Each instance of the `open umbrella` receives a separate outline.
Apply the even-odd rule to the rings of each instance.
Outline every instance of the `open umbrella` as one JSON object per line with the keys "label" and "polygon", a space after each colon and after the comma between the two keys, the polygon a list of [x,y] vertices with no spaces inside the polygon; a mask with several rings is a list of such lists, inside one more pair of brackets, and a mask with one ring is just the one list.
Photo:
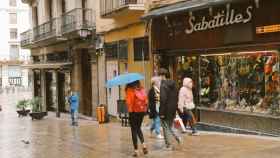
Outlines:
{"label": "open umbrella", "polygon": [[144,79],[144,76],[138,73],[127,73],[125,74],[124,74],[117,76],[112,79],[107,81],[106,86],[107,88],[111,88],[115,86],[123,85],[134,82],[135,81]]}

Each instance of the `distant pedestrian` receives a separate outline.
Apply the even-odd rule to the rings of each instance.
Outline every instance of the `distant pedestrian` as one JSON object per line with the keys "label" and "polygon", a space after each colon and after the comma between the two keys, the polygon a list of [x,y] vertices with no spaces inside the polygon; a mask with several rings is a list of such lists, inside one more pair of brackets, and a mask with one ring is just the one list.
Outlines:
{"label": "distant pedestrian", "polygon": [[179,93],[179,95],[178,108],[180,112],[179,112],[182,119],[185,127],[189,123],[190,126],[192,130],[192,134],[195,135],[197,135],[198,134],[196,128],[196,120],[192,111],[195,107],[195,105],[193,101],[193,95],[192,90],[193,86],[193,82],[191,78],[186,77],[186,78],[183,79],[183,85],[180,90]]}
{"label": "distant pedestrian", "polygon": [[78,126],[78,115],[79,101],[79,97],[77,92],[72,92],[71,90],[71,93],[68,99],[69,104],[70,102],[71,118],[72,122],[72,126]]}
{"label": "distant pedestrian", "polygon": [[147,111],[147,105],[148,101],[146,93],[144,88],[140,86],[140,81],[136,81],[134,82],[126,85],[125,91],[126,93],[126,103],[128,107],[129,117],[129,121],[131,129],[132,139],[134,147],[134,152],[133,156],[137,157],[139,155],[137,137],[139,138],[142,145],[142,149],[144,154],[147,154],[148,152],[147,148],[144,142],[144,137],[142,132],[141,127],[145,114]]}
{"label": "distant pedestrian", "polygon": [[149,116],[152,120],[151,129],[150,127],[151,135],[153,134],[153,130],[154,132],[155,130],[156,138],[161,139],[163,138],[160,131],[161,126],[159,114],[160,100],[160,88],[158,83],[160,82],[160,77],[153,77],[151,80],[152,85],[151,89],[150,89],[148,94],[149,104]]}
{"label": "distant pedestrian", "polygon": [[178,90],[177,90],[175,81],[168,79],[169,75],[167,70],[162,68],[161,68],[159,72],[159,74],[162,80],[161,79],[160,88],[160,105],[159,112],[161,120],[161,124],[163,128],[163,130],[166,146],[167,149],[172,149],[171,146],[171,142],[170,137],[171,133],[178,143],[179,144],[181,143],[181,139],[175,133],[172,128],[173,126],[173,122],[175,118],[176,114],[176,111],[178,107]]}

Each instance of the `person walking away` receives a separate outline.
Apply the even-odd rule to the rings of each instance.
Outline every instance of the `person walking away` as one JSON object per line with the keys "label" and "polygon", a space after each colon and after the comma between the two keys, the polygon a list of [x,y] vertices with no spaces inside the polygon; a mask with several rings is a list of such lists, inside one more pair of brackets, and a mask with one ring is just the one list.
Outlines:
{"label": "person walking away", "polygon": [[157,83],[160,82],[160,78],[158,77],[153,77],[151,80],[152,85],[151,89],[150,89],[148,94],[149,106],[149,116],[152,120],[151,129],[150,127],[151,134],[152,136],[153,131],[155,131],[156,137],[156,138],[160,139],[164,138],[163,137],[160,132],[161,125],[160,122],[159,112],[160,102],[160,88]]}
{"label": "person walking away", "polygon": [[195,105],[193,101],[193,95],[192,90],[193,86],[193,82],[191,78],[186,77],[186,78],[183,79],[183,85],[180,89],[179,93],[178,108],[180,112],[179,112],[185,127],[189,122],[189,124],[191,128],[193,136],[198,134],[196,128],[196,120],[192,111],[195,107]]}
{"label": "person walking away", "polygon": [[134,151],[133,156],[136,157],[139,155],[137,137],[139,138],[142,145],[142,149],[144,154],[147,154],[148,152],[147,148],[144,142],[144,137],[142,132],[141,127],[145,114],[147,111],[147,107],[148,101],[146,93],[144,88],[141,87],[140,82],[139,80],[136,81],[126,85],[125,91],[126,93],[126,104],[128,108],[129,116],[129,121],[131,129],[132,139],[134,147]]}
{"label": "person walking away", "polygon": [[70,104],[71,115],[72,125],[73,126],[78,126],[78,115],[79,101],[79,97],[77,93],[78,92],[71,92],[70,96],[68,100]]}
{"label": "person walking away", "polygon": [[168,79],[169,75],[167,70],[163,68],[161,68],[159,72],[159,74],[162,80],[161,79],[160,88],[160,104],[159,113],[161,121],[161,126],[162,124],[166,147],[168,150],[171,149],[171,141],[170,139],[171,133],[175,139],[178,143],[179,144],[181,144],[181,139],[175,133],[172,128],[174,119],[176,115],[176,111],[178,107],[178,92],[177,90],[175,81]]}

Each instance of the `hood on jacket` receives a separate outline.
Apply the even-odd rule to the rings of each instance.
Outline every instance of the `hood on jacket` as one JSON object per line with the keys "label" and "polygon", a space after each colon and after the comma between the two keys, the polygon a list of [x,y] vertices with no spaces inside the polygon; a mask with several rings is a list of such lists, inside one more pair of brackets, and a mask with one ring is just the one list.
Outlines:
{"label": "hood on jacket", "polygon": [[193,82],[191,78],[186,77],[185,79],[184,77],[183,84],[184,87],[192,89],[193,85]]}

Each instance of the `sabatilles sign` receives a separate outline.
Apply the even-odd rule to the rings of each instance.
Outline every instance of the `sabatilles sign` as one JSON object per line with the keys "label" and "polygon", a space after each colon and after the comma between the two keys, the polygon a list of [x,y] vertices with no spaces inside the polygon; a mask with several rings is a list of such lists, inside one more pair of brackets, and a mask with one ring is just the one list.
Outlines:
{"label": "sabatilles sign", "polygon": [[190,15],[188,19],[187,19],[189,27],[185,29],[185,33],[187,34],[191,34],[194,32],[202,31],[212,29],[221,27],[235,24],[244,23],[244,24],[249,22],[252,20],[252,16],[253,6],[248,6],[244,12],[245,12],[245,14],[237,11],[234,9],[232,9],[230,4],[227,4],[225,9],[217,12],[215,15],[211,16],[210,15],[207,17],[211,17],[211,19],[208,18],[205,16],[202,17],[202,20],[196,20],[199,18],[196,16],[192,15],[192,12],[189,13]]}

